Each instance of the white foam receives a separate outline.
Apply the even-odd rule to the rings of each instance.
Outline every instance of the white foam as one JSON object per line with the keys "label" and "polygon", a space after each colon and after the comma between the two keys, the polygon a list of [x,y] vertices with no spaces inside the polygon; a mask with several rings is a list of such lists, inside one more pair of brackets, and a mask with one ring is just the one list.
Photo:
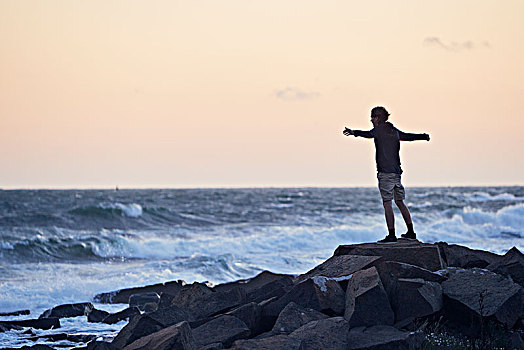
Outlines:
{"label": "white foam", "polygon": [[102,204],[99,206],[103,209],[117,209],[121,210],[124,215],[130,217],[139,217],[142,215],[143,211],[142,207],[138,204],[137,203],[125,204],[120,203],[116,202],[117,203]]}

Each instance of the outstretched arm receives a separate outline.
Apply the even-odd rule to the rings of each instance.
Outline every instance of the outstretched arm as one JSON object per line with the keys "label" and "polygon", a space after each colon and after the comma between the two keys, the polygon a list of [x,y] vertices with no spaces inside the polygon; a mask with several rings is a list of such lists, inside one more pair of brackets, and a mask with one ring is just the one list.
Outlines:
{"label": "outstretched arm", "polygon": [[424,140],[429,141],[430,139],[429,135],[425,133],[421,134],[409,133],[405,133],[399,130],[398,129],[399,135],[399,139],[402,141],[407,141]]}
{"label": "outstretched arm", "polygon": [[343,133],[345,136],[349,136],[352,135],[356,137],[358,136],[366,138],[373,138],[374,136],[373,130],[367,131],[357,130],[353,130],[346,127]]}

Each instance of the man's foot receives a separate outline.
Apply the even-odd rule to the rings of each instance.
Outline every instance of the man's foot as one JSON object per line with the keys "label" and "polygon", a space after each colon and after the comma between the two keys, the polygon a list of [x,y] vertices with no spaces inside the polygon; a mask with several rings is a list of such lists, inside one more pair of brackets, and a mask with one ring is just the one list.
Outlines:
{"label": "man's foot", "polygon": [[377,243],[392,243],[397,242],[397,240],[396,236],[392,235],[388,235],[383,239],[378,241]]}
{"label": "man's foot", "polygon": [[401,234],[401,238],[410,239],[416,240],[417,239],[416,237],[416,233],[412,232],[408,232],[404,234]]}

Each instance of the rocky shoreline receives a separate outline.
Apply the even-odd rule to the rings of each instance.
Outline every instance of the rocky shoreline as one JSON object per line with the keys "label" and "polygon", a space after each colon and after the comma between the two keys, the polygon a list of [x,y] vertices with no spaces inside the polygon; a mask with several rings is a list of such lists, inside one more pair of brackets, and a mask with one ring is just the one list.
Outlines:
{"label": "rocky shoreline", "polygon": [[[74,349],[107,350],[234,349],[239,350],[266,349],[453,349],[458,347],[432,341],[437,326],[455,339],[464,339],[474,348],[524,349],[521,333],[524,328],[524,255],[514,247],[502,255],[442,242],[431,244],[402,239],[394,244],[369,243],[338,246],[332,257],[308,272],[299,276],[279,274],[265,271],[253,278],[214,286],[200,283],[186,284],[183,280],[98,294],[93,301],[100,303],[124,303],[130,306],[124,310],[113,314],[95,308],[91,302],[57,306],[44,312],[37,320],[0,321],[0,332],[30,328],[48,329],[60,327],[60,318],[83,316],[90,322],[115,323],[124,320],[130,320],[111,342],[60,334],[54,335],[83,345]],[[45,344],[22,349],[53,349]]]}

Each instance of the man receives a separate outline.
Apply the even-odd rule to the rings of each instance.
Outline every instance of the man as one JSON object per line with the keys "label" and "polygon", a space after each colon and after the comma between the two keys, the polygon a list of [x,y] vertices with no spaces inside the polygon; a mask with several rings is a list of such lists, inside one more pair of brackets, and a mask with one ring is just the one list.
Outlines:
{"label": "man", "polygon": [[402,172],[399,154],[400,146],[400,141],[430,140],[429,134],[417,134],[405,133],[395,128],[391,123],[386,121],[390,115],[384,107],[379,106],[372,109],[371,114],[371,121],[374,127],[369,131],[353,130],[346,127],[343,133],[346,136],[352,135],[367,138],[373,138],[375,143],[378,184],[383,203],[388,231],[388,235],[383,239],[378,242],[383,243],[388,243],[398,241],[395,234],[394,215],[392,204],[393,198],[400,211],[408,229],[407,233],[401,235],[401,238],[416,239],[416,235],[413,229],[413,225],[410,213],[408,207],[404,204],[405,194],[405,190],[401,183],[401,176]]}

